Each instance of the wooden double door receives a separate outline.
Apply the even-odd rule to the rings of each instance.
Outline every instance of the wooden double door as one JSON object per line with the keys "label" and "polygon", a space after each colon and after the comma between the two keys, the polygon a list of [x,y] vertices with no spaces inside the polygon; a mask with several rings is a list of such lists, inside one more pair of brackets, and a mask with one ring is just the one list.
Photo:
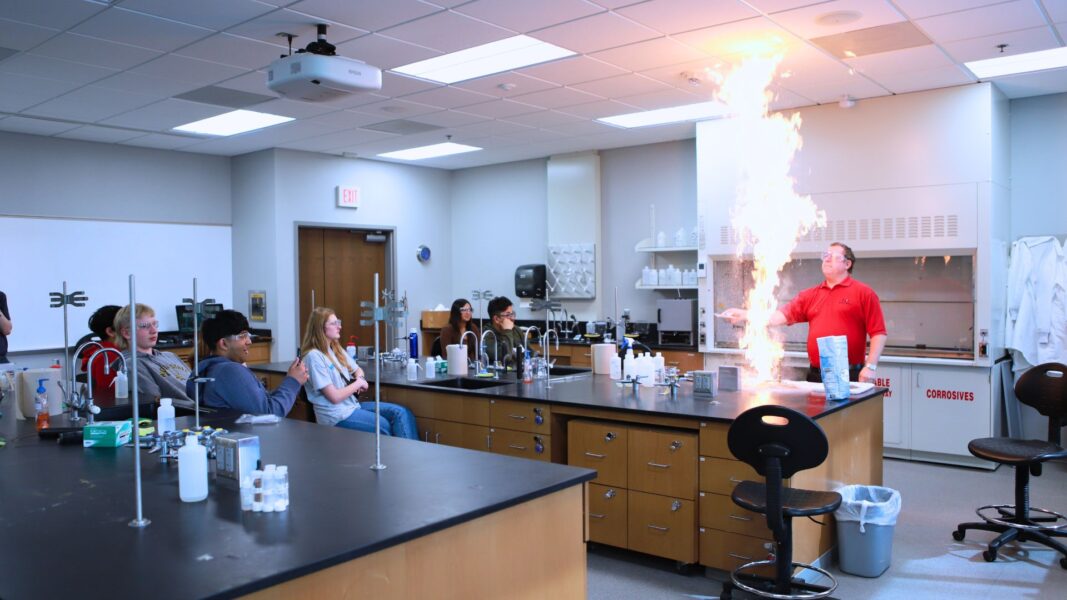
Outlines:
{"label": "wooden double door", "polygon": [[[330,307],[343,322],[341,344],[346,345],[351,335],[356,335],[356,345],[373,345],[373,326],[360,326],[360,301],[374,301],[374,273],[380,273],[379,288],[387,288],[391,279],[387,269],[388,232],[314,227],[299,227],[298,232],[299,294],[298,299],[300,340],[304,337],[308,318],[314,306]],[[382,326],[381,341],[383,350],[390,348]]]}

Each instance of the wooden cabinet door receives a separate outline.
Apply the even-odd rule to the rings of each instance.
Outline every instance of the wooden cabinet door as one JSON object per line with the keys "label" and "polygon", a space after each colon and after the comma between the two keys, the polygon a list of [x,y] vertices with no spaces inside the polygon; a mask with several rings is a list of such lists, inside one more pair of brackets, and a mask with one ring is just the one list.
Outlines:
{"label": "wooden cabinet door", "polygon": [[437,434],[439,422],[434,419],[416,416],[416,423],[418,435],[418,439],[424,442],[431,443],[435,443],[437,438]]}
{"label": "wooden cabinet door", "polygon": [[628,457],[628,481],[630,489],[668,496],[675,496],[695,501],[697,491],[697,434],[666,430],[647,430],[631,428],[629,434]]}
{"label": "wooden cabinet door", "polygon": [[704,357],[703,353],[697,352],[676,351],[663,351],[665,366],[678,368],[681,372],[687,372],[695,370],[704,370]]}
{"label": "wooden cabinet door", "polygon": [[503,454],[547,462],[551,462],[551,436],[503,429],[490,428],[491,442],[490,450],[494,453]]}
{"label": "wooden cabinet door", "polygon": [[729,450],[727,443],[727,435],[729,427],[729,423],[717,422],[701,422],[699,435],[700,437],[700,454],[704,456],[710,456],[732,460],[736,460]]}
{"label": "wooden cabinet door", "polygon": [[588,508],[589,540],[622,548],[627,548],[628,518],[627,490],[619,488],[589,483],[588,492]]}
{"label": "wooden cabinet door", "polygon": [[598,474],[594,481],[605,486],[627,487],[628,428],[618,423],[605,423],[593,421],[573,420],[568,424],[568,464],[596,470]]}
{"label": "wooden cabinet door", "polygon": [[591,346],[587,345],[581,345],[571,347],[571,366],[586,367],[592,367],[592,355]]}
{"label": "wooden cabinet door", "polygon": [[685,563],[693,563],[697,561],[695,503],[689,500],[673,497],[644,493],[630,489],[628,495],[628,547],[633,550],[670,558]]}
{"label": "wooden cabinet door", "polygon": [[699,460],[699,490],[706,491],[729,496],[740,481],[752,481],[763,482],[764,478],[758,475],[755,470],[746,463],[740,461],[701,456]]}
{"label": "wooden cabinet door", "polygon": [[500,428],[537,433],[546,435],[550,434],[550,410],[549,405],[542,403],[496,399],[491,399],[489,403],[490,427]]}
{"label": "wooden cabinet door", "polygon": [[473,450],[486,451],[490,451],[491,443],[491,431],[489,427],[470,424],[461,424],[461,436],[459,446]]}
{"label": "wooden cabinet door", "polygon": [[700,520],[701,526],[768,540],[774,539],[771,531],[767,528],[765,515],[746,510],[735,504],[730,496],[705,492],[700,492],[699,504]]}
{"label": "wooden cabinet door", "polygon": [[[714,529],[701,527],[699,533],[700,564],[729,572],[748,562],[773,558],[772,545],[765,540],[761,539]],[[752,572],[767,576],[774,576],[771,568],[762,568]]]}
{"label": "wooden cabinet door", "polygon": [[298,231],[298,310],[298,323],[300,330],[300,340],[304,337],[307,319],[314,306],[311,301],[314,295],[314,304],[325,305],[325,292],[324,229],[300,227]]}

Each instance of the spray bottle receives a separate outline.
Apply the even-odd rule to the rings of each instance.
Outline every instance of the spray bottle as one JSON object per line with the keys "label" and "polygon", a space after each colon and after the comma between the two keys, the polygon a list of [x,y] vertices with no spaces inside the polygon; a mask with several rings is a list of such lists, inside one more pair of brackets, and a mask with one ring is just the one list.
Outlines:
{"label": "spray bottle", "polygon": [[44,384],[47,378],[38,379],[38,385],[35,396],[36,428],[38,431],[50,428],[50,419],[47,394]]}
{"label": "spray bottle", "polygon": [[417,330],[415,328],[411,328],[408,336],[409,346],[409,357],[413,359],[418,359],[419,355],[419,343]]}
{"label": "spray bottle", "polygon": [[355,359],[357,350],[355,342],[357,336],[353,335],[354,336],[350,336],[348,343],[346,347],[346,352],[349,357]]}

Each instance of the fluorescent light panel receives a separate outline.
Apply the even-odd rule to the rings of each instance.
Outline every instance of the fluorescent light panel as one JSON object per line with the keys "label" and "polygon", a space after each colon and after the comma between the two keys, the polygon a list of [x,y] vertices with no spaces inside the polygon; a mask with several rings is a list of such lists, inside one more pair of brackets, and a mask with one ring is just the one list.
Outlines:
{"label": "fluorescent light panel", "polygon": [[448,142],[443,143],[419,147],[379,154],[380,157],[387,158],[412,161],[482,150],[482,148],[461,144]]}
{"label": "fluorescent light panel", "polygon": [[523,35],[519,35],[414,63],[391,69],[396,72],[446,84],[450,84],[574,55],[575,52]]}
{"label": "fluorescent light panel", "polygon": [[968,62],[963,63],[978,78],[985,79],[1008,75],[1059,68],[1067,66],[1067,47],[1061,47],[1052,49],[1013,55],[1001,56],[994,58]]}
{"label": "fluorescent light panel", "polygon": [[596,120],[615,126],[627,128],[641,127],[666,124],[687,121],[701,120],[725,116],[726,106],[718,102],[703,102],[692,104],[601,118]]}
{"label": "fluorescent light panel", "polygon": [[292,121],[293,118],[246,110],[236,110],[230,112],[175,127],[174,130],[190,133],[219,136],[229,136]]}

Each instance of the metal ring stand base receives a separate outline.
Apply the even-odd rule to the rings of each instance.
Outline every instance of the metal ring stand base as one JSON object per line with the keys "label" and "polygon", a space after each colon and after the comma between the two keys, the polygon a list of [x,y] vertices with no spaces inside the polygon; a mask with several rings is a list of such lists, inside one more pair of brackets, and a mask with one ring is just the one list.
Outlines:
{"label": "metal ring stand base", "polygon": [[810,564],[793,562],[792,566],[794,570],[799,567],[819,573],[828,579],[831,583],[828,589],[818,592],[798,594],[780,594],[754,588],[741,582],[738,577],[743,571],[763,566],[772,566],[776,565],[776,560],[763,560],[745,563],[730,573],[730,577],[734,586],[746,592],[762,597],[778,600],[811,600],[828,597],[837,587],[837,581],[828,571]]}
{"label": "metal ring stand base", "polygon": [[[1002,509],[1011,509],[1015,510],[1015,505],[1007,504],[998,504],[996,505],[988,505],[980,507],[975,511],[978,517],[989,523],[1011,528],[1032,531],[1057,531],[1067,528],[1067,516],[1051,510],[1034,507],[1029,507],[1029,512],[1035,512],[1056,518],[1053,522],[1063,521],[1061,525],[1043,525],[1026,523],[1022,522],[1005,520],[983,514],[983,511]],[[1029,522],[1029,514],[1024,518]]]}
{"label": "metal ring stand base", "polygon": [[147,526],[151,523],[151,520],[146,518],[140,519],[134,519],[128,522],[128,526],[135,528],[143,528]]}
{"label": "metal ring stand base", "polygon": [[386,465],[378,463],[371,465],[369,468],[372,470],[383,470],[387,468],[387,465]]}

